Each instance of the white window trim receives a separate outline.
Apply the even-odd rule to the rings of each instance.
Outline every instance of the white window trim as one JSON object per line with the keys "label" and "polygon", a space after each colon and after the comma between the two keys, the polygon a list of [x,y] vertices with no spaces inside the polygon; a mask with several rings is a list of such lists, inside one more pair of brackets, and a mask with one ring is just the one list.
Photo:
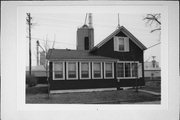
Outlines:
{"label": "white window trim", "polygon": [[[137,63],[137,65],[139,65],[139,61],[117,61],[117,63],[123,63],[124,68],[123,73],[124,71],[124,77],[115,77],[118,79],[131,79],[140,78],[138,77],[132,77],[132,71],[131,64],[133,63]],[[125,63],[130,63],[130,73],[131,71],[130,75],[131,73],[131,77],[125,77]],[[137,72],[138,72],[138,71],[137,70]],[[116,74],[116,76],[117,76],[117,75]]]}
{"label": "white window trim", "polygon": [[[92,62],[92,79],[102,79],[103,77],[102,70],[103,72],[102,67],[102,62]],[[94,63],[100,63],[101,67],[101,77],[94,77]]]}
{"label": "white window trim", "polygon": [[[114,77],[114,63],[112,62],[104,62],[104,78],[107,79],[111,79],[109,78],[113,79]],[[112,65],[112,77],[106,77],[106,63],[111,63]]]}
{"label": "white window trim", "polygon": [[64,78],[55,78],[55,70],[54,67],[55,69],[54,65],[55,67],[55,62],[53,62],[53,80],[65,80],[65,65],[64,64],[66,64],[62,61],[55,61],[63,64],[63,77]]}
{"label": "white window trim", "polygon": [[[89,62],[83,61],[85,62],[80,62],[79,67],[80,68],[79,71],[80,69],[79,76],[80,74],[80,79],[91,79],[91,67],[90,69],[91,65],[90,67],[90,62]],[[82,78],[81,73],[82,75],[81,67],[82,63],[88,63],[89,69],[89,77],[87,78]]]}
{"label": "white window trim", "polygon": [[[76,61],[70,61],[66,62],[66,76],[67,80],[77,80],[78,78],[78,62]],[[68,64],[72,62],[75,62],[76,64],[76,78],[69,78],[68,75]]]}

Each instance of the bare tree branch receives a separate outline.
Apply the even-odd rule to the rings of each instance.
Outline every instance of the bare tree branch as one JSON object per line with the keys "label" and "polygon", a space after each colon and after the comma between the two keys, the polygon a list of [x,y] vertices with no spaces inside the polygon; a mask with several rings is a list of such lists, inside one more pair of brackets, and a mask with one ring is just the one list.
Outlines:
{"label": "bare tree branch", "polygon": [[161,24],[160,17],[161,19],[161,14],[157,13],[158,14],[147,14],[146,17],[143,18],[143,20],[145,20],[147,25],[148,23],[151,27],[154,23],[156,25],[154,29],[150,31],[152,32],[151,33],[155,31],[157,31],[161,30]]}
{"label": "bare tree branch", "polygon": [[151,33],[155,31],[158,31],[162,29],[160,28],[155,29],[151,30]]}

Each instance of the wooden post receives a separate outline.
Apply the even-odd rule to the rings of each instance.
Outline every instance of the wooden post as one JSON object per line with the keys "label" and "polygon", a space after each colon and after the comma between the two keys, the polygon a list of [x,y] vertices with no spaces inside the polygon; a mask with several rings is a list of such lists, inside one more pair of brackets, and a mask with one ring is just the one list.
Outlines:
{"label": "wooden post", "polygon": [[30,13],[27,13],[27,20],[26,18],[29,28],[29,76],[31,76],[31,24],[32,26],[31,22],[31,18],[32,20]]}

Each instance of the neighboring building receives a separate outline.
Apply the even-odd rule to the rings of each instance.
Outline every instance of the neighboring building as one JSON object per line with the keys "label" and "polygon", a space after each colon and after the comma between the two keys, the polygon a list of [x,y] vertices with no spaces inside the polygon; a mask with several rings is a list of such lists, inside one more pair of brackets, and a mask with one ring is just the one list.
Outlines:
{"label": "neighboring building", "polygon": [[43,52],[40,52],[40,65],[45,66],[46,64],[46,58],[44,50]]}
{"label": "neighboring building", "polygon": [[47,55],[47,59],[49,63],[49,76],[50,90],[71,89],[75,89],[98,88],[110,88],[114,87],[118,88],[120,87],[141,86],[145,86],[144,77],[144,70],[143,55],[143,51],[147,48],[123,26],[119,27],[111,34],[106,38],[94,47],[94,32],[93,28],[85,25],[77,30],[77,50],[63,49],[50,49]]}
{"label": "neighboring building", "polygon": [[[39,83],[47,83],[47,77],[46,77],[48,73],[46,73],[46,70],[44,66],[42,65],[38,65],[40,66],[32,66],[31,69],[31,74],[36,77],[38,81],[36,82]],[[29,67],[26,67],[26,76],[29,76]]]}
{"label": "neighboring building", "polygon": [[148,61],[144,62],[144,75],[147,80],[160,80],[161,78],[161,68],[159,67],[159,63],[155,60],[153,59],[152,61]]}

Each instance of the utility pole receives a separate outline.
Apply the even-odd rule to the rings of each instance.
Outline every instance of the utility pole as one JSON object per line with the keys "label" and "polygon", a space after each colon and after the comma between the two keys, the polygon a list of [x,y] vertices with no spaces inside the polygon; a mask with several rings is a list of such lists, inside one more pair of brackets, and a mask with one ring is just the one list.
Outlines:
{"label": "utility pole", "polygon": [[31,25],[32,25],[31,21],[32,17],[31,17],[30,13],[27,13],[27,19],[26,19],[29,29],[29,76],[31,76]]}
{"label": "utility pole", "polygon": [[37,39],[36,43],[37,55],[37,66],[40,65],[39,52],[39,41]]}

